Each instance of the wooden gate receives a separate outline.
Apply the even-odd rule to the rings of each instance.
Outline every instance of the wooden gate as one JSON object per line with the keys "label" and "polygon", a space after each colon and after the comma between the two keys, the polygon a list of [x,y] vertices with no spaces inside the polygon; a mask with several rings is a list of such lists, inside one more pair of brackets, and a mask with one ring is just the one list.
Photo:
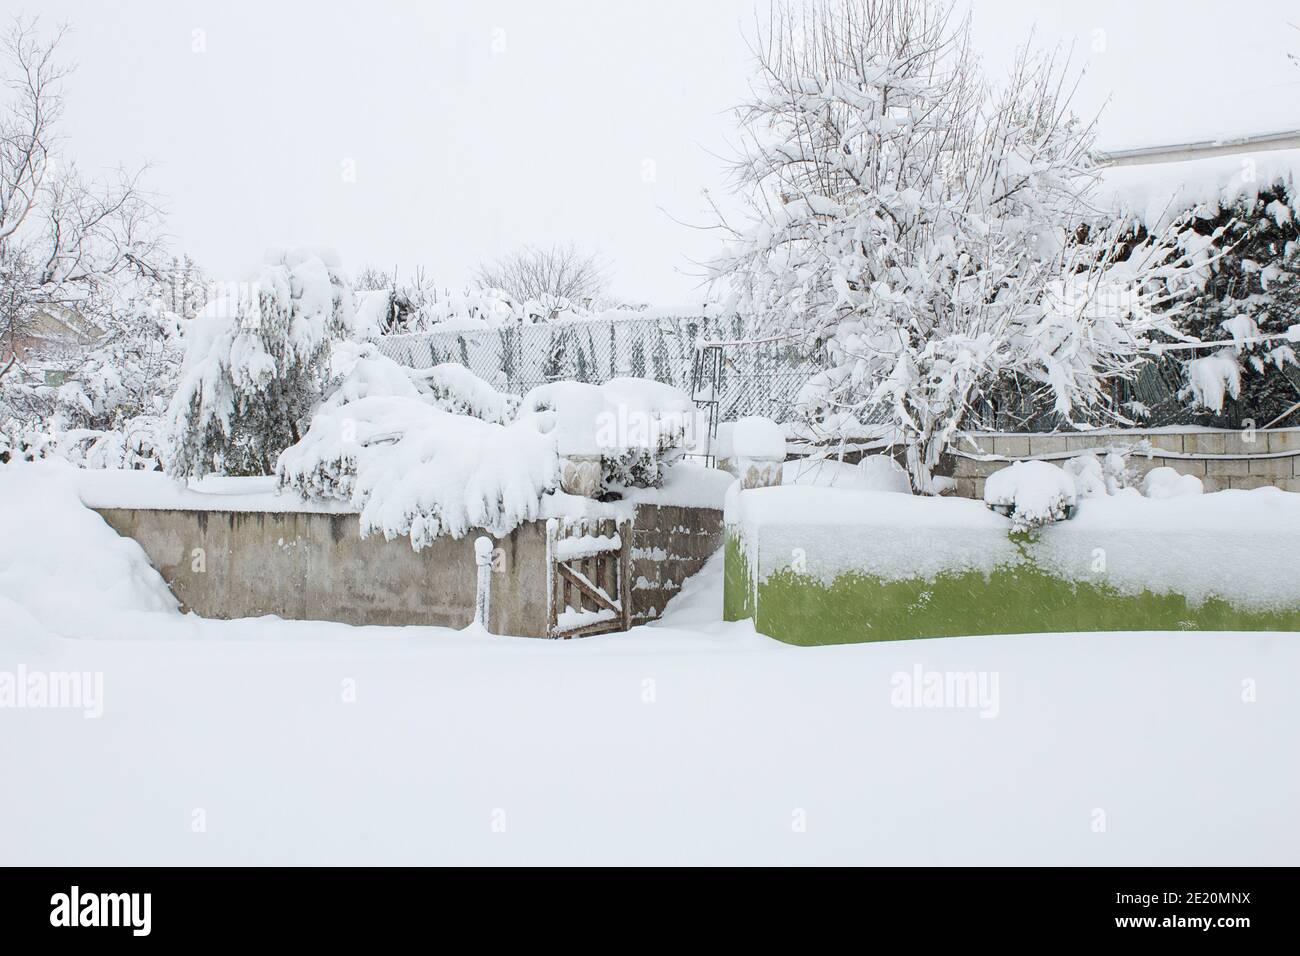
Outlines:
{"label": "wooden gate", "polygon": [[630,625],[630,589],[631,521],[617,522],[613,519],[550,519],[547,524],[548,614],[549,635],[554,638],[573,638],[627,630]]}

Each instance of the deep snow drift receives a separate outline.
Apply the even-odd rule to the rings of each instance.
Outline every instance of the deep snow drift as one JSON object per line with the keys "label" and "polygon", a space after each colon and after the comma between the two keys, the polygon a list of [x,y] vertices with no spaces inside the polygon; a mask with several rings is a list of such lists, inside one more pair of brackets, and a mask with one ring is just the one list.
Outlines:
{"label": "deep snow drift", "polygon": [[[179,615],[135,548],[78,505],[54,469],[0,470],[0,530],[9,556],[0,573],[0,670],[83,671],[102,675],[102,717],[89,719],[76,709],[0,708],[0,864],[323,863],[887,863],[1280,864],[1300,860],[1300,767],[1291,757],[1300,716],[1300,642],[1295,634],[1106,634],[952,639],[801,649],[761,639],[746,624],[719,623],[720,560],[687,584],[662,623],[603,638],[554,643],[427,628],[386,629],[264,619],[217,623]],[[981,674],[997,695],[979,707],[935,707],[898,693],[914,675]]]}

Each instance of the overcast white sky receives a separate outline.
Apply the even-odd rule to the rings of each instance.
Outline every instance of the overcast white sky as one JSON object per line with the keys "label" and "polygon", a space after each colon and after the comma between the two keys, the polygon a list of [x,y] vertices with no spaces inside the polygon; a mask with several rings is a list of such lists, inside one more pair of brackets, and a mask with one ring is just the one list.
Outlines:
{"label": "overcast white sky", "polygon": [[[522,242],[576,241],[603,252],[616,263],[615,292],[667,305],[699,296],[690,260],[708,257],[718,239],[672,220],[704,222],[701,188],[719,189],[732,107],[745,91],[750,66],[743,33],[751,28],[755,0],[570,0],[277,2],[145,0],[1,0],[0,9],[74,26],[65,48],[79,68],[67,87],[66,135],[82,166],[154,163],[150,183],[168,201],[170,233],[217,278],[240,278],[269,246],[302,243],[336,247],[348,266],[427,267],[444,286],[461,286],[474,263]],[[1033,26],[1041,44],[1072,43],[1089,68],[1078,105],[1093,111],[1109,97],[1101,143],[1111,147],[1300,126],[1300,71],[1284,54],[1300,51],[1297,0],[1097,0],[974,0],[976,42],[991,66],[1000,67]]]}

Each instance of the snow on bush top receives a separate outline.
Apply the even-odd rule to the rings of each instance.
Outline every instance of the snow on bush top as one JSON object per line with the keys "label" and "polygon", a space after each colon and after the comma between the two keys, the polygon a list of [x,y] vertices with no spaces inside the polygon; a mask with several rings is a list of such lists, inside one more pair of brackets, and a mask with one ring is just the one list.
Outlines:
{"label": "snow on bush top", "polygon": [[786,437],[782,427],[769,419],[757,416],[749,416],[737,421],[731,433],[732,452],[736,458],[755,458],[782,461],[786,456]]}
{"label": "snow on bush top", "polygon": [[1200,479],[1193,475],[1184,475],[1169,467],[1157,467],[1146,474],[1143,479],[1142,494],[1151,499],[1163,499],[1204,494],[1204,486]]}
{"label": "snow on bush top", "polygon": [[910,482],[905,470],[887,455],[865,456],[856,466],[831,459],[815,459],[803,458],[785,462],[783,466],[782,483],[788,485],[795,484],[892,493],[911,494]]}
{"label": "snow on bush top", "polygon": [[319,410],[303,440],[282,453],[278,466],[279,484],[306,497],[344,499],[360,512],[362,534],[381,533],[389,540],[406,534],[417,551],[442,533],[458,538],[477,527],[502,536],[522,522],[540,517],[540,498],[557,484],[557,461],[553,436],[540,433],[531,421],[523,421],[507,426],[445,411],[419,398],[371,396]]}
{"label": "snow on bush top", "polygon": [[384,333],[390,311],[392,294],[390,290],[363,290],[356,293],[356,299],[354,319],[354,337],[361,341],[378,338]]}
{"label": "snow on bush top", "polygon": [[685,435],[692,423],[695,407],[687,394],[679,388],[652,380],[618,376],[598,385],[567,381],[549,383],[530,390],[523,398],[522,409],[529,413],[555,412],[562,450],[571,447],[574,454],[591,453],[639,447],[662,447]]}
{"label": "snow on bush top", "polygon": [[645,379],[621,377],[596,385],[573,382],[554,382],[534,388],[522,399],[522,413],[539,420],[539,427],[556,430],[560,455],[598,457],[602,458],[602,482],[607,489],[662,486],[668,466],[680,458],[694,439],[696,411],[692,400],[679,388]]}
{"label": "snow on bush top", "polygon": [[985,484],[984,501],[991,507],[1005,510],[1011,517],[1014,529],[1020,531],[1027,530],[1063,519],[1067,516],[1067,510],[1076,504],[1077,496],[1075,484],[1070,474],[1061,468],[1044,461],[1020,461],[998,471],[988,477]]}
{"label": "snow on bush top", "polygon": [[910,479],[906,471],[895,459],[886,455],[869,455],[862,458],[857,465],[857,469],[865,486],[872,490],[905,494],[912,494]]}
{"label": "snow on bush top", "polygon": [[382,532],[388,540],[406,534],[417,551],[443,534],[458,538],[478,527],[500,537],[524,522],[540,517],[542,496],[557,486],[557,459],[553,436],[541,434],[526,421],[504,426],[429,408],[426,426],[409,430],[383,454],[374,455],[359,465],[352,501],[361,507],[362,534]]}
{"label": "snow on bush top", "polygon": [[456,414],[462,414],[501,424],[512,421],[518,399],[497,392],[493,387],[460,364],[450,363],[419,369],[402,366],[381,354],[373,343],[335,342],[330,364],[331,372],[338,385],[321,406],[331,408],[362,398],[383,396],[417,399]]}

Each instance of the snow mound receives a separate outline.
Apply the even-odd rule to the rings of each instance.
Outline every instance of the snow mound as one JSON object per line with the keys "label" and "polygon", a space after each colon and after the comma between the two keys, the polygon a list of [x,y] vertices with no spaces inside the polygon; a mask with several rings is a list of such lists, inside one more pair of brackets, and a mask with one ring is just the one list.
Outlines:
{"label": "snow mound", "polygon": [[[76,470],[62,462],[14,463],[0,469],[0,538],[0,598],[12,603],[0,607],[0,618],[25,630],[15,605],[49,631],[67,636],[95,636],[100,632],[104,611],[168,612],[176,610],[177,602],[136,541],[119,536],[96,514],[83,505],[77,493]],[[4,634],[14,632],[6,625]]]}
{"label": "snow mound", "polygon": [[1074,479],[1063,469],[1044,461],[1021,461],[990,475],[985,483],[984,502],[990,507],[1008,514],[1012,518],[1013,530],[1024,531],[1066,518],[1076,503],[1077,495]]}
{"label": "snow mound", "polygon": [[786,437],[782,427],[769,419],[757,416],[749,416],[737,421],[731,433],[732,451],[737,458],[757,458],[782,461],[786,456]]}
{"label": "snow mound", "polygon": [[1157,467],[1148,472],[1143,480],[1142,492],[1144,496],[1154,499],[1163,499],[1204,494],[1203,484],[1197,476],[1181,474],[1171,467]]}
{"label": "snow mound", "polygon": [[798,459],[784,463],[782,483],[786,485],[806,485],[868,491],[911,494],[910,482],[904,469],[888,456],[866,456],[856,466],[829,459]]}
{"label": "snow mound", "polygon": [[912,494],[910,479],[905,469],[892,458],[886,455],[873,455],[863,457],[856,467],[865,482],[865,490],[871,490],[904,494]]}
{"label": "snow mound", "polygon": [[392,291],[387,289],[358,291],[355,295],[354,326],[353,332],[354,338],[361,341],[377,338],[383,334],[391,309]]}
{"label": "snow mound", "polygon": [[635,448],[661,448],[682,443],[693,426],[696,409],[689,396],[679,388],[652,380],[618,376],[598,385],[567,381],[549,383],[530,390],[523,398],[522,410],[534,414],[554,413],[561,449],[571,449],[570,453],[609,453]]}
{"label": "snow mound", "polygon": [[522,400],[520,416],[534,419],[541,430],[555,432],[559,454],[569,457],[600,457],[602,461],[602,483],[605,488],[661,487],[671,466],[680,459],[695,439],[698,413],[688,394],[673,386],[641,378],[617,377],[599,385],[568,381],[549,383],[530,390]]}
{"label": "snow mound", "polygon": [[420,399],[422,393],[415,380],[415,370],[402,366],[383,356],[373,344],[342,341],[334,344],[330,359],[330,374],[337,384],[322,406],[334,408],[364,398],[381,396]]}

